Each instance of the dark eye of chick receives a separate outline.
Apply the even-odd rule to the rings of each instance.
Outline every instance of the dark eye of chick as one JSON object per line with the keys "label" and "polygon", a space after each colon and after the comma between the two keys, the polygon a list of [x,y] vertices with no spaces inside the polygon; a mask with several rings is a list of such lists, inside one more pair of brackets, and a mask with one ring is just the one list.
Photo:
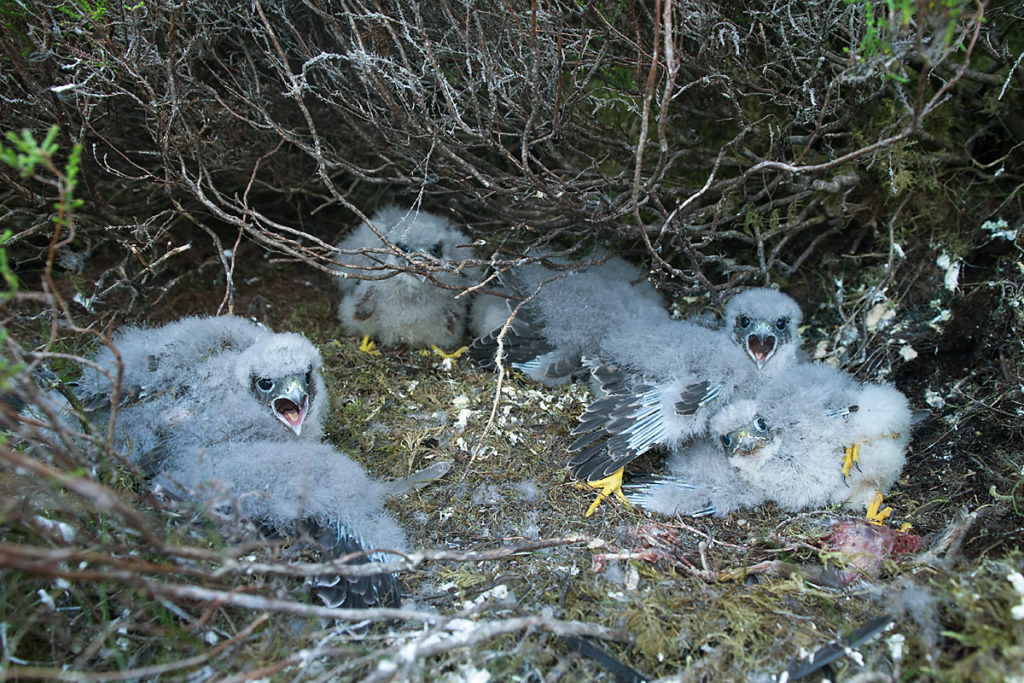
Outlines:
{"label": "dark eye of chick", "polygon": [[255,384],[258,389],[263,392],[267,392],[271,391],[274,387],[274,380],[267,378],[259,378],[255,380]]}
{"label": "dark eye of chick", "polygon": [[442,245],[439,241],[430,247],[430,254],[440,259],[442,255]]}
{"label": "dark eye of chick", "polygon": [[403,242],[399,241],[394,243],[395,247],[401,251],[408,253],[410,250],[408,246]]}
{"label": "dark eye of chick", "polygon": [[776,328],[780,331],[784,331],[788,324],[788,318],[781,318],[776,321]]}
{"label": "dark eye of chick", "polygon": [[763,417],[757,416],[754,422],[754,427],[761,432],[766,432],[768,428],[765,420]]}
{"label": "dark eye of chick", "polygon": [[740,316],[737,320],[740,327],[745,329],[750,326],[751,320],[746,316]]}
{"label": "dark eye of chick", "polygon": [[732,437],[728,435],[724,435],[720,437],[720,439],[723,447],[727,449],[731,446],[732,441]]}
{"label": "dark eye of chick", "polygon": [[307,386],[311,385],[313,382],[312,369],[313,368],[309,367],[306,372],[305,377],[305,382]]}

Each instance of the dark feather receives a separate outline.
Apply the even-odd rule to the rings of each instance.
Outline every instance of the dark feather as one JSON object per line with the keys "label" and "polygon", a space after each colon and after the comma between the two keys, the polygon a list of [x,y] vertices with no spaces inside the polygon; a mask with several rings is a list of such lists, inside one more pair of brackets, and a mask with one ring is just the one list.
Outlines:
{"label": "dark feather", "polygon": [[[357,608],[380,607],[400,607],[400,595],[395,574],[383,573],[371,576],[345,577],[330,575],[317,577],[314,583],[314,589],[318,597],[329,607]],[[337,521],[322,525],[310,520],[304,520],[304,529],[316,542],[325,558],[329,560],[350,554],[363,552],[365,548],[363,542]],[[364,564],[372,561],[371,557],[364,555],[350,561],[356,564]]]}
{"label": "dark feather", "polygon": [[612,474],[623,467],[631,458],[622,463],[614,457],[611,453],[602,453],[599,451],[587,460],[581,463],[571,470],[574,477],[588,482],[602,479]]}
{"label": "dark feather", "polygon": [[626,379],[626,375],[618,369],[608,365],[596,365],[591,367],[592,376],[598,381],[602,389],[608,391],[624,383]]}
{"label": "dark feather", "polygon": [[355,310],[354,316],[356,320],[363,321],[369,319],[376,311],[376,302],[373,289],[367,289],[364,294],[357,303]]}
{"label": "dark feather", "polygon": [[602,430],[594,430],[587,433],[585,433],[574,441],[567,449],[571,452],[579,452],[599,439],[605,438],[608,435]]}
{"label": "dark feather", "polygon": [[568,645],[582,656],[590,659],[599,664],[612,674],[617,683],[641,683],[648,680],[647,676],[633,669],[612,656],[600,648],[586,640],[572,636],[565,639]]}
{"label": "dark feather", "polygon": [[583,367],[581,359],[576,356],[570,356],[561,359],[549,366],[545,372],[546,377],[553,379],[557,378],[568,377],[576,373]]}
{"label": "dark feather", "polygon": [[892,616],[884,615],[871,620],[861,627],[843,637],[824,646],[817,651],[808,659],[793,662],[786,670],[789,676],[789,680],[796,680],[806,677],[840,658],[849,650],[866,642],[889,626],[894,620]]}
{"label": "dark feather", "polygon": [[708,401],[715,397],[718,393],[717,389],[712,389],[709,381],[702,382],[688,385],[680,395],[680,400],[674,404],[675,412],[680,415],[692,415]]}
{"label": "dark feather", "polygon": [[[526,314],[521,312],[512,322],[504,339],[504,364],[526,363],[554,350],[552,346]],[[473,341],[468,350],[469,356],[481,367],[494,368],[498,342],[502,328],[497,329]]]}

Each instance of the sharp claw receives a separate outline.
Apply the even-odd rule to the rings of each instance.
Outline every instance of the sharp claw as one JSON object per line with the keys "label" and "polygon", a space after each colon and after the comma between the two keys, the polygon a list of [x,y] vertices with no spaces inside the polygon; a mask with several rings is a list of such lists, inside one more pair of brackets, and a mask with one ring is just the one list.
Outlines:
{"label": "sharp claw", "polygon": [[597,497],[589,507],[584,517],[590,517],[597,509],[601,502],[612,495],[622,503],[628,507],[632,507],[625,495],[621,490],[624,468],[620,468],[615,473],[597,481],[587,482],[587,485],[593,488],[600,489]]}
{"label": "sharp claw", "polygon": [[363,337],[360,343],[358,350],[371,355],[380,355],[381,351],[376,349],[376,343],[370,339],[368,334]]}
{"label": "sharp claw", "polygon": [[841,470],[844,483],[846,483],[849,475],[855,464],[858,471],[862,471],[859,465],[859,454],[860,448],[859,444],[852,444],[845,449],[842,470]]}
{"label": "sharp claw", "polygon": [[468,350],[469,346],[464,346],[450,353],[447,353],[435,345],[431,345],[431,349],[437,354],[446,359],[456,359],[460,357]]}
{"label": "sharp claw", "polygon": [[866,520],[873,524],[882,525],[893,513],[893,509],[890,507],[881,508],[883,497],[882,492],[876,492],[869,501],[866,514]]}

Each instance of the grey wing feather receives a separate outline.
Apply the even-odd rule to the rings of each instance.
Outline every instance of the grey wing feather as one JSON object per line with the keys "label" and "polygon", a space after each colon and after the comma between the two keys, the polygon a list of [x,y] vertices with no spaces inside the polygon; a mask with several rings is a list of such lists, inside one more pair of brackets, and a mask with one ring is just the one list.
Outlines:
{"label": "grey wing feather", "polygon": [[714,489],[706,485],[701,485],[679,477],[649,475],[634,480],[622,487],[628,500],[634,505],[665,514],[679,514],[691,517],[715,515],[719,511],[713,500]]}
{"label": "grey wing feather", "polygon": [[737,508],[761,504],[770,497],[762,490],[748,485],[731,465],[713,438],[704,438],[670,454],[667,464],[670,474],[666,476],[649,476],[634,480],[623,487],[628,499],[633,503],[650,511],[668,515],[682,514],[687,516],[724,515]]}
{"label": "grey wing feather", "polygon": [[[512,365],[527,363],[556,349],[548,343],[539,327],[525,312],[521,312],[510,324],[503,343],[504,358],[502,363]],[[499,328],[471,342],[468,352],[469,356],[483,368],[495,368],[499,337],[503,328]]]}
{"label": "grey wing feather", "polygon": [[680,400],[674,404],[675,412],[679,415],[694,415],[699,409],[718,396],[720,388],[711,386],[710,382],[704,381],[687,386],[680,396]]}
{"label": "grey wing feather", "polygon": [[545,371],[545,376],[550,379],[555,379],[568,377],[580,371],[583,367],[582,359],[574,355],[570,355],[557,360],[549,365]]}
{"label": "grey wing feather", "polygon": [[[571,454],[569,463],[573,476],[591,481],[609,475],[657,445],[668,445],[670,436],[665,414],[665,396],[670,387],[650,384],[630,377],[618,369],[603,364],[590,366],[592,373],[610,395],[589,404],[572,434],[578,438],[568,447]],[[690,417],[718,395],[718,389],[706,381],[687,385],[672,404],[677,415]]]}
{"label": "grey wing feather", "polygon": [[[370,576],[346,577],[335,575],[321,575],[314,580],[314,591],[327,607],[338,608],[400,607],[400,593],[395,575],[390,573],[381,573]],[[336,520],[323,526],[307,518],[304,522],[305,531],[316,541],[326,559],[335,559],[347,555],[366,552],[365,542]],[[376,559],[366,554],[351,560],[355,564],[364,564]]]}

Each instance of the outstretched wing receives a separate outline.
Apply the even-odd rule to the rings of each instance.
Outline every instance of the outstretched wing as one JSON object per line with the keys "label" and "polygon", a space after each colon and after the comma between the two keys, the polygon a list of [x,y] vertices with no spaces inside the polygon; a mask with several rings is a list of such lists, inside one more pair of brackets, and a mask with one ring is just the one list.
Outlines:
{"label": "outstretched wing", "polygon": [[591,373],[606,395],[588,406],[572,434],[578,438],[568,447],[571,454],[569,465],[575,477],[588,481],[594,481],[612,474],[640,455],[657,445],[670,445],[702,431],[707,418],[701,409],[719,395],[719,388],[706,381],[691,382],[647,383],[607,364],[591,364]]}

